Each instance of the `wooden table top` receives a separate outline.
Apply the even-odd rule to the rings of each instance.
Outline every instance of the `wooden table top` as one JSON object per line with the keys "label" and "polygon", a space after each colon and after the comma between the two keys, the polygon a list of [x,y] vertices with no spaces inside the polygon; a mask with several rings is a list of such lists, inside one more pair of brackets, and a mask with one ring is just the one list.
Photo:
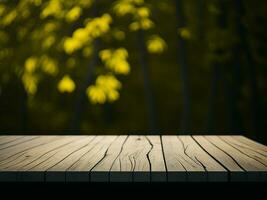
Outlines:
{"label": "wooden table top", "polygon": [[0,181],[80,181],[103,182],[171,182],[202,181],[267,181],[267,147],[261,144],[242,136],[206,136],[202,135],[182,136],[165,135],[163,136],[153,136],[137,135],[129,136],[125,135],[97,136],[47,136],[34,135],[30,136],[0,136]]}

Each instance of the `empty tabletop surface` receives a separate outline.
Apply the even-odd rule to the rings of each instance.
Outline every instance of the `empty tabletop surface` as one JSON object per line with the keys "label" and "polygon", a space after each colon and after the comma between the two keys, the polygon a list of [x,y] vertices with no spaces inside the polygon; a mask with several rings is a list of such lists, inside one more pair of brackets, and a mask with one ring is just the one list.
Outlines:
{"label": "empty tabletop surface", "polygon": [[24,135],[11,135],[13,136],[2,135],[0,138],[0,181],[79,181],[102,182],[165,182],[210,181],[214,182],[241,181],[267,181],[267,146],[254,141],[243,136],[231,135],[223,136],[189,135],[191,136],[175,135],[164,135],[160,136],[152,135],[90,135],[68,136],[56,135],[50,136],[32,135],[28,136]]}

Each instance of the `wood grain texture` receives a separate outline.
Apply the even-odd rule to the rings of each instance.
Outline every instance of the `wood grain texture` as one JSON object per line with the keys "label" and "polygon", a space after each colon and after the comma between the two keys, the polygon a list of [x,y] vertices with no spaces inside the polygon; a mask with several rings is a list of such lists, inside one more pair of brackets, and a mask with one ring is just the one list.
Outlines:
{"label": "wood grain texture", "polygon": [[[169,181],[227,181],[227,171],[207,153],[194,141],[192,137],[188,136],[162,136],[163,144],[163,148],[165,152],[165,155],[167,166]],[[178,175],[175,174],[178,173]]]}
{"label": "wood grain texture", "polygon": [[266,146],[262,145],[251,140],[246,139],[248,143],[242,141],[242,137],[243,138],[245,137],[237,136],[227,136],[226,139],[228,140],[238,148],[242,149],[246,149],[255,152],[257,154],[259,154],[265,158],[263,158],[264,160],[267,156],[267,150]]}
{"label": "wood grain texture", "polygon": [[233,138],[234,138],[240,142],[249,146],[252,148],[266,152],[267,152],[267,146],[264,145],[250,139],[243,136],[233,136]]}
{"label": "wood grain texture", "polygon": [[[193,136],[194,140],[210,155],[218,162],[223,166],[229,171],[229,179],[232,181],[242,181],[246,180],[246,176],[245,172],[241,166],[236,161],[234,158],[222,149],[221,149],[217,146],[211,142],[204,136]],[[207,136],[208,138],[210,137],[208,136]]]}
{"label": "wood grain texture", "polygon": [[95,136],[41,136],[37,135],[27,136],[23,135],[21,136],[0,136],[0,181],[58,181],[63,182],[67,181],[116,182],[168,182],[205,181],[267,181],[267,147],[259,143],[242,136],[169,136],[135,135],[129,136],[125,135]]}
{"label": "wood grain texture", "polygon": [[127,140],[123,145],[120,153],[112,165],[110,171],[110,181],[123,182],[150,182],[150,164],[147,156],[151,150],[152,147],[148,140],[146,136],[130,136]]}
{"label": "wood grain texture", "polygon": [[0,136],[0,143],[2,149],[4,146],[2,146],[13,142],[17,140],[20,140],[26,137],[24,136]]}
{"label": "wood grain texture", "polygon": [[129,136],[119,136],[111,145],[108,149],[105,155],[102,160],[95,165],[91,170],[90,177],[92,182],[108,182],[110,178],[110,173],[109,173],[112,167],[114,162],[117,158],[118,156],[121,152],[124,145]]}
{"label": "wood grain texture", "polygon": [[119,136],[101,136],[100,138],[96,136],[96,139],[92,145],[88,146],[88,151],[84,154],[82,154],[78,160],[73,165],[68,168],[68,171],[67,176],[69,177],[68,180],[71,181],[74,179],[79,180],[77,176],[80,174],[76,172],[86,172],[86,173],[89,179],[90,177],[90,172],[94,167],[96,165],[104,158],[108,150],[112,144],[118,137]]}
{"label": "wood grain texture", "polygon": [[150,163],[151,171],[151,182],[163,182],[167,181],[166,166],[164,165],[166,165],[163,153],[162,147],[161,140],[160,136],[146,136],[146,137],[149,142],[151,146],[151,149],[149,153],[148,154],[148,158]]}
{"label": "wood grain texture", "polygon": [[[58,136],[52,136],[40,137],[36,138],[35,136],[29,136],[29,140],[25,141],[22,143],[17,144],[13,146],[13,145],[6,148],[1,149],[0,151],[0,162],[1,162],[14,156],[16,157],[17,156],[23,154],[28,150],[32,149],[36,147],[48,144],[50,142],[61,138]],[[0,147],[1,148],[1,145]]]}
{"label": "wood grain texture", "polygon": [[245,154],[239,149],[232,145],[228,143],[226,138],[229,136],[206,136],[206,139],[209,141],[218,148],[223,151],[229,156],[246,172],[245,175],[245,180],[248,181],[254,181],[265,180],[266,178],[266,166],[260,162],[259,162],[254,158]]}
{"label": "wood grain texture", "polygon": [[51,142],[46,145],[42,145],[26,151],[22,154],[17,155],[19,156],[14,157],[10,157],[1,162],[0,163],[1,168],[5,170],[18,170],[16,169],[23,170],[27,170],[27,166],[31,165],[30,164],[34,165],[40,159],[48,154],[65,145],[70,142],[74,141],[74,137],[63,137],[59,139],[51,141]]}

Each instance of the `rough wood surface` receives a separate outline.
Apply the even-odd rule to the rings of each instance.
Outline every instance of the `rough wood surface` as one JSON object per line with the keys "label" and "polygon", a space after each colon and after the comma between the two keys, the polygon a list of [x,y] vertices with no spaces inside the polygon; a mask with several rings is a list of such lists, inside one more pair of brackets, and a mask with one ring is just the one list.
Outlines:
{"label": "rough wood surface", "polygon": [[167,164],[167,168],[169,175],[169,181],[176,181],[176,176],[182,176],[184,180],[193,181],[227,181],[227,171],[207,153],[194,141],[192,137],[188,136],[163,136],[163,147],[166,159]]}
{"label": "rough wood surface", "polygon": [[172,135],[154,136],[137,135],[83,136],[42,136],[38,135],[28,136],[9,136],[5,135],[0,137],[0,181],[59,181],[63,182],[67,181],[116,182],[162,182],[211,181],[213,182],[218,181],[222,182],[229,181],[267,181],[267,147],[264,145],[249,139],[243,136],[208,136],[202,135],[194,136],[176,136]]}

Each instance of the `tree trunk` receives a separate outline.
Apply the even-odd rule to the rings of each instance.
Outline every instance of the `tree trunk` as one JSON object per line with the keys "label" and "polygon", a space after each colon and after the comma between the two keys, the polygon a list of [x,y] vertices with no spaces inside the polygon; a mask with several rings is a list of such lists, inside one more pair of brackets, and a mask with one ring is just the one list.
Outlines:
{"label": "tree trunk", "polygon": [[[182,133],[187,132],[189,131],[191,124],[191,104],[189,86],[188,73],[188,69],[186,47],[186,43],[184,39],[179,34],[177,38],[178,38],[177,44],[178,48],[178,64],[180,68],[181,89],[182,97],[182,107],[181,120],[180,124]],[[185,21],[185,17],[183,11],[183,0],[175,0],[176,10],[177,24],[176,31],[180,29],[180,28],[184,28],[186,23]]]}
{"label": "tree trunk", "polygon": [[81,130],[80,131],[80,127],[83,115],[84,108],[87,100],[86,94],[86,90],[89,85],[93,83],[93,76],[94,70],[98,62],[99,58],[98,57],[99,45],[99,41],[100,40],[96,39],[95,40],[93,43],[93,52],[91,60],[88,66],[88,68],[87,75],[85,80],[82,84],[77,93],[77,98],[75,104],[73,118],[71,124],[71,131],[75,131],[79,134]]}
{"label": "tree trunk", "polygon": [[143,30],[139,30],[137,34],[139,55],[140,59],[140,64],[143,72],[144,84],[144,90],[146,102],[147,104],[148,112],[149,130],[152,135],[152,133],[156,133],[158,132],[157,121],[157,115],[155,105],[155,100],[154,95],[152,89],[149,73],[149,69],[148,56],[147,50],[145,44],[144,36],[144,32]]}
{"label": "tree trunk", "polygon": [[[82,121],[84,108],[86,104],[87,98],[86,94],[86,90],[89,85],[93,83],[93,75],[95,68],[99,61],[98,53],[99,51],[100,40],[97,37],[93,42],[93,53],[91,59],[89,63],[87,72],[86,77],[84,81],[80,87],[77,92],[77,96],[74,107],[74,112],[70,127],[70,131],[74,131],[78,133],[79,135],[81,131],[80,126]],[[99,2],[94,2],[92,13],[92,17],[97,17],[99,8]]]}
{"label": "tree trunk", "polygon": [[221,80],[221,71],[220,67],[216,62],[213,67],[211,85],[211,94],[209,98],[208,110],[207,123],[207,132],[213,134],[216,129],[215,130],[216,124],[216,102],[218,94],[219,81]]}
{"label": "tree trunk", "polygon": [[197,29],[198,34],[198,38],[202,40],[204,37],[204,19],[205,0],[198,0],[197,4],[197,8],[198,22],[198,29],[197,27],[198,31]]}
{"label": "tree trunk", "polygon": [[[237,106],[237,103],[240,96],[239,92],[241,87],[241,67],[240,60],[236,60],[239,58],[235,57],[235,61],[230,69],[229,69],[225,63],[220,62],[214,63],[213,79],[216,79],[223,72],[224,75],[222,79],[221,78],[225,93],[226,107],[227,115],[226,113],[227,123],[228,126],[225,126],[225,131],[237,134],[241,132],[242,126],[241,120],[241,116]],[[218,94],[216,90],[217,85],[212,85],[211,98],[209,114],[208,119],[208,131],[211,132],[215,131],[214,128],[216,122],[214,121],[215,115],[215,111],[216,107],[215,105],[216,97]],[[226,5],[224,0],[220,0],[219,4],[220,8],[220,13],[217,18],[218,28],[222,30],[226,30],[227,26]],[[238,51],[238,47],[237,45],[233,51],[235,56],[238,56],[239,52]],[[220,72],[216,68],[220,67]],[[218,52],[218,56],[220,56],[220,52]],[[214,84],[215,81],[213,80],[212,84]]]}
{"label": "tree trunk", "polygon": [[114,109],[113,105],[110,103],[108,102],[103,105],[104,107],[104,120],[105,124],[107,127],[108,128],[111,126],[114,121],[114,114],[115,114],[113,109]]}
{"label": "tree trunk", "polygon": [[243,50],[244,52],[245,57],[249,76],[249,82],[251,93],[251,116],[252,128],[256,135],[261,133],[262,130],[263,132],[263,114],[262,103],[260,98],[260,94],[257,82],[257,79],[256,66],[251,53],[249,45],[247,39],[247,33],[246,29],[244,25],[241,21],[245,13],[243,0],[235,0],[235,5],[237,13],[237,17],[236,21],[237,25],[237,31],[238,31],[241,42],[240,50]]}
{"label": "tree trunk", "polygon": [[[208,115],[207,120],[207,132],[213,134],[216,129],[216,105],[217,107],[216,101],[218,97],[219,82],[222,78],[223,80],[222,74],[222,70],[221,68],[223,67],[221,63],[220,62],[216,60],[212,65],[212,72],[211,89],[209,101]],[[226,28],[226,19],[223,0],[220,0],[220,14],[217,15],[216,21],[218,28],[223,30],[224,29]],[[219,55],[221,53],[219,52],[214,52],[214,53]]]}
{"label": "tree trunk", "polygon": [[28,99],[28,95],[26,91],[25,90],[23,83],[21,83],[20,86],[20,121],[21,119],[20,129],[21,133],[25,134],[26,132],[27,134],[28,126],[28,105],[27,107]]}

